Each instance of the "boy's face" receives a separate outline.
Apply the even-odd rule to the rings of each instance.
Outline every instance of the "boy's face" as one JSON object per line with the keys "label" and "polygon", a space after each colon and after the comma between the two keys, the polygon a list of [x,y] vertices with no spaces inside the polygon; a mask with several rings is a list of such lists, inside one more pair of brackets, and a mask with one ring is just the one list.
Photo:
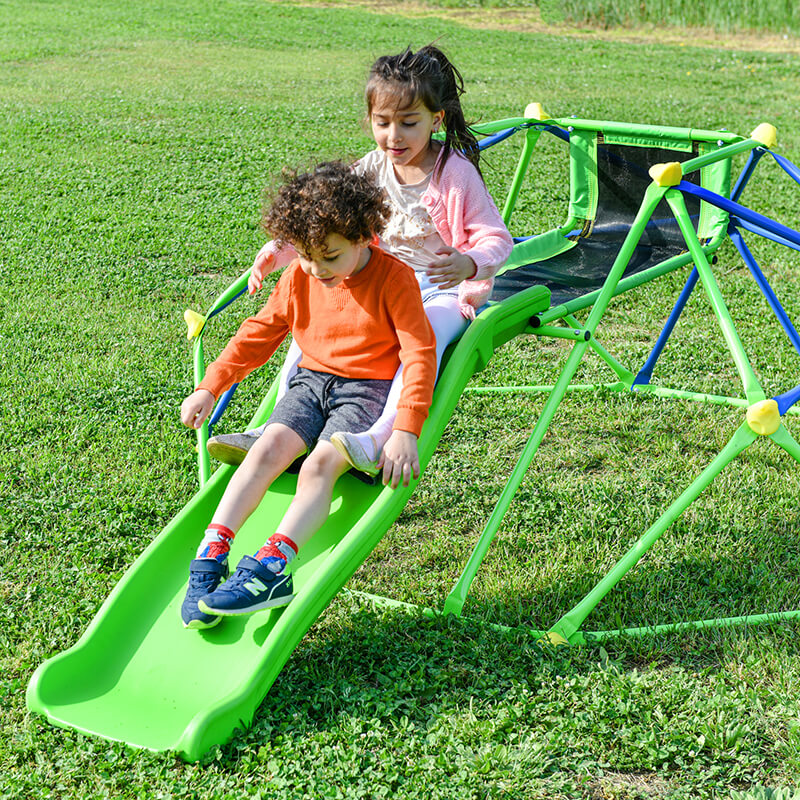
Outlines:
{"label": "boy's face", "polygon": [[360,272],[366,265],[370,256],[367,240],[352,242],[337,233],[330,233],[326,238],[324,250],[304,253],[297,247],[301,269],[307,274],[313,277],[325,286],[331,288],[340,284],[343,280]]}

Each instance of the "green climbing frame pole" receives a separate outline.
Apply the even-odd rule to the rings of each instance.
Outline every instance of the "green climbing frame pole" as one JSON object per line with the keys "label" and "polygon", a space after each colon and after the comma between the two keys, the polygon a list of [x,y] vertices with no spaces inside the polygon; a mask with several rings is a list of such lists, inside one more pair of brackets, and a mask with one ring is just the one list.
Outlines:
{"label": "green climbing frame pole", "polygon": [[716,478],[724,468],[758,437],[744,422],[723,449],[701,473],[581,601],[557,621],[550,631],[551,642],[573,642],[583,622],[605,596],[638,562],[650,548]]}
{"label": "green climbing frame pole", "polygon": [[753,371],[720,290],[712,272],[710,264],[697,238],[682,195],[679,191],[672,189],[666,193],[666,199],[672,209],[698,271],[700,278],[721,328],[724,339],[731,353],[743,384],[747,401],[752,404],[766,397]]}
{"label": "green climbing frame pole", "polygon": [[[463,571],[445,601],[443,611],[449,614],[460,615],[472,582],[528,469],[580,363],[590,343],[582,338],[575,343],[556,383],[550,394],[521,455],[493,510]],[[597,326],[613,296],[622,275],[652,215],[665,193],[665,189],[652,184],[648,187],[639,210],[583,328],[593,338]]]}

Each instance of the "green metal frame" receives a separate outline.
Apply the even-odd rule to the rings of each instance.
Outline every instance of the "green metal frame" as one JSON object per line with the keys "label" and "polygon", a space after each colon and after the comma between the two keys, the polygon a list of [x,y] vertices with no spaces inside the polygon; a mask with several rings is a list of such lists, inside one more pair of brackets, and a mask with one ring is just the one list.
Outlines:
{"label": "green metal frame", "polygon": [[[638,212],[600,291],[538,313],[526,333],[575,341],[554,386],[470,387],[469,392],[544,392],[548,396],[524,448],[460,576],[444,602],[442,610],[422,609],[425,613],[461,615],[471,585],[566,392],[608,390],[750,408],[767,398],[752,368],[708,260],[727,235],[727,214],[703,202],[696,233],[680,190],[654,181],[647,189]],[[647,385],[634,385],[634,374],[611,355],[596,339],[597,329],[613,297],[678,268],[695,265],[743,385],[744,399]],[[570,131],[571,167],[571,198],[568,218],[563,226],[517,245],[505,269],[552,256],[573,245],[564,239],[567,233],[586,226],[597,207],[590,175],[586,175],[599,134],[608,143],[663,147],[685,152],[697,146],[701,154],[681,163],[682,176],[700,169],[702,184],[712,183],[718,193],[728,198],[732,157],[764,147],[762,141],[725,132],[647,126],[572,119],[550,119],[537,122],[517,117],[483,125],[479,130],[487,135],[512,127],[527,127],[523,147],[503,211],[504,221],[509,222],[541,132],[553,126]],[[761,436],[745,420],[735,431],[726,446],[628,550],[586,596],[545,631],[529,629],[529,633],[555,644],[580,644],[624,635],[636,636],[680,630],[754,624],[799,618],[799,610],[600,631],[583,631],[582,626],[589,614],[728,465]],[[670,204],[688,251],[641,273],[623,279],[626,265],[661,199]],[[572,384],[576,371],[589,349],[602,359],[617,377],[615,382],[600,384]],[[768,438],[800,462],[800,447],[782,422]],[[374,602],[400,606],[410,605],[374,595],[364,595]],[[576,311],[590,309],[584,324],[574,317]]]}

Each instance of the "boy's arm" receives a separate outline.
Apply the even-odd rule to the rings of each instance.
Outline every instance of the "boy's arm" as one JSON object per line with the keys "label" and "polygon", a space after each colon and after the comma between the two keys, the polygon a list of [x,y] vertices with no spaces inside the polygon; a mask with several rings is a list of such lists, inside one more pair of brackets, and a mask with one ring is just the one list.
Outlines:
{"label": "boy's arm", "polygon": [[204,389],[198,389],[190,395],[186,397],[181,406],[181,421],[186,426],[195,429],[200,428],[213,409],[215,398],[211,393]]}
{"label": "boy's arm", "polygon": [[419,436],[431,404],[436,376],[436,347],[434,334],[423,308],[418,284],[412,274],[413,285],[409,291],[396,291],[393,303],[395,310],[393,318],[400,347],[399,357],[403,367],[403,382],[398,404],[398,413],[392,429],[407,431]]}
{"label": "boy's arm", "polygon": [[205,390],[217,398],[233,384],[240,381],[251,372],[268,361],[290,331],[289,299],[291,295],[291,273],[284,273],[273,290],[265,306],[255,316],[245,320],[219,356],[208,368],[204,378],[197,386],[197,390]]}
{"label": "boy's arm", "polygon": [[386,292],[387,309],[394,325],[400,347],[399,357],[403,365],[403,381],[392,435],[383,450],[382,461],[384,482],[396,487],[401,480],[407,486],[410,478],[419,476],[419,462],[417,450],[417,440],[431,405],[436,375],[436,349],[434,333],[425,314],[417,281],[412,272],[406,269],[391,278],[391,291]]}
{"label": "boy's arm", "polygon": [[420,475],[420,463],[417,443],[418,435],[402,430],[394,429],[382,450],[376,467],[383,472],[382,481],[384,485],[390,485],[394,489],[401,485],[408,486],[411,479],[417,479]]}

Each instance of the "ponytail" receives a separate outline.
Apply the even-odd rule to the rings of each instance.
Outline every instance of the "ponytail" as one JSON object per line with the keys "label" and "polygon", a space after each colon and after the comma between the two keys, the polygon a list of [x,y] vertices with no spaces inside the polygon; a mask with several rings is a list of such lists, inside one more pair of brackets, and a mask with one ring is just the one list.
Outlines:
{"label": "ponytail", "polygon": [[463,77],[441,50],[431,44],[413,53],[409,47],[400,55],[380,57],[371,68],[365,92],[368,111],[371,112],[376,95],[389,84],[400,94],[399,102],[404,105],[411,105],[420,100],[430,112],[444,111],[443,125],[445,136],[442,153],[437,163],[435,177],[439,177],[447,159],[453,150],[458,150],[473,164],[480,174],[479,160],[480,154],[477,139],[465,119],[461,105],[460,98],[464,91]]}

